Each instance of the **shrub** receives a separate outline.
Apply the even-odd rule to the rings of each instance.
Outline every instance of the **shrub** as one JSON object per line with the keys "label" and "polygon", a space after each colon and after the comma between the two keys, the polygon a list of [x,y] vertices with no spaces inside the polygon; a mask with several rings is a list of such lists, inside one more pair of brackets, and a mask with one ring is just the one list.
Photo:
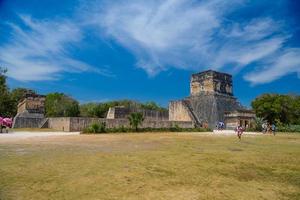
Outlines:
{"label": "shrub", "polygon": [[138,131],[138,126],[141,125],[144,120],[143,114],[142,113],[138,113],[139,112],[135,113],[131,113],[128,118],[129,121],[131,126],[136,130],[134,131]]}
{"label": "shrub", "polygon": [[173,126],[170,128],[168,129],[172,132],[181,132],[182,130],[183,129],[179,127],[178,124],[175,124],[174,128]]}
{"label": "shrub", "polygon": [[300,134],[300,125],[283,125],[281,124],[277,126],[277,131],[280,132],[299,132]]}
{"label": "shrub", "polygon": [[83,131],[85,133],[105,133],[106,131],[106,126],[105,122],[101,122],[103,123],[94,123],[92,124]]}
{"label": "shrub", "polygon": [[[96,124],[91,124],[90,126],[85,129],[84,129],[83,133],[95,133],[93,134],[100,133],[125,133],[136,132],[136,129],[134,128],[124,127],[124,126],[113,128],[106,128],[105,123],[94,123]],[[176,125],[169,128],[149,128],[151,127],[145,128],[141,128],[137,131],[142,132],[211,132],[212,130],[208,128],[183,128],[179,127],[176,123]]]}

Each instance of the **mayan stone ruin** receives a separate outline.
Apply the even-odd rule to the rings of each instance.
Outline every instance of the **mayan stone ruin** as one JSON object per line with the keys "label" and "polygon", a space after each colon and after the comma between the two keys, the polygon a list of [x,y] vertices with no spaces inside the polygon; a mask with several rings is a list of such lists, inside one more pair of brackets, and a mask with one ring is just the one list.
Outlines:
{"label": "mayan stone ruin", "polygon": [[41,95],[38,95],[32,92],[29,92],[24,95],[23,99],[19,102],[18,107],[17,114],[14,119],[13,127],[16,128],[38,128],[38,127],[43,125],[45,109],[45,96]]}
{"label": "mayan stone ruin", "polygon": [[178,126],[183,128],[204,127],[215,128],[216,123],[221,121],[225,123],[227,129],[232,129],[239,125],[246,127],[250,126],[254,119],[255,115],[252,111],[244,108],[233,94],[233,89],[232,76],[228,74],[210,70],[192,75],[190,85],[190,96],[182,100],[175,101],[171,101],[169,105],[169,112],[132,108],[127,108],[120,106],[110,108],[106,118],[69,117],[56,117],[48,118],[44,116],[45,112],[45,96],[28,92],[18,104],[18,113],[14,119],[13,128],[48,128],[65,131],[81,131],[92,123],[101,123],[105,122],[107,126],[111,128],[118,127],[130,127],[128,117],[131,112],[142,112],[145,119],[141,126],[143,128],[168,128]]}
{"label": "mayan stone ruin", "polygon": [[193,121],[196,126],[200,127],[207,126],[211,128],[214,128],[218,122],[225,122],[227,128],[234,128],[238,125],[246,126],[250,126],[255,116],[253,112],[244,108],[233,94],[233,89],[232,76],[229,74],[217,72],[212,70],[209,70],[192,75],[190,85],[190,96],[182,100],[175,101],[171,101],[169,105],[169,121]]}

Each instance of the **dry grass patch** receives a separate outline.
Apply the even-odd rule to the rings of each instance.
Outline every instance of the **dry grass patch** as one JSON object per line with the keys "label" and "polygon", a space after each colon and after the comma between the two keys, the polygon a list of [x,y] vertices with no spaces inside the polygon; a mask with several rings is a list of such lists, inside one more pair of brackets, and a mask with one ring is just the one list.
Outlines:
{"label": "dry grass patch", "polygon": [[0,199],[119,199],[130,199],[135,200],[146,199],[182,199],[186,200],[195,199],[300,199],[300,134],[280,134],[275,137],[263,136],[246,136],[240,143],[235,136],[214,136],[205,134],[163,133],[154,134],[121,134],[69,136],[45,138],[37,138],[11,143],[0,143]]}

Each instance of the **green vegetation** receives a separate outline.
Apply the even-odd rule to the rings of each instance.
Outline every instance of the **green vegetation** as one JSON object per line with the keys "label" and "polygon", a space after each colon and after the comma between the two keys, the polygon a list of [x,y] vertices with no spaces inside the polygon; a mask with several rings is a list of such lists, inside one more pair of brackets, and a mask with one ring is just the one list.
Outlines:
{"label": "green vegetation", "polygon": [[83,131],[86,133],[106,133],[107,131],[105,122],[101,123],[94,123],[92,124]]}
{"label": "green vegetation", "polygon": [[255,112],[257,117],[259,117],[258,121],[256,121],[256,126],[255,130],[260,132],[261,128],[261,124],[265,121],[271,123],[275,123],[277,127],[277,131],[284,132],[300,132],[300,96],[294,95],[290,95],[268,94],[263,94],[255,99],[252,103],[252,106]]}
{"label": "green vegetation", "polygon": [[46,115],[49,117],[75,117],[79,116],[80,112],[79,108],[79,104],[77,101],[70,97],[62,93],[51,93],[46,96],[45,108],[46,110]]}
{"label": "green vegetation", "polygon": [[83,130],[83,134],[93,134],[112,133],[133,133],[138,131],[139,132],[210,132],[213,130],[206,128],[180,128],[177,124],[173,127],[167,128],[139,128],[138,130],[134,127],[130,128],[122,126],[118,128],[107,128],[105,122],[101,123],[94,123],[89,126]]}
{"label": "green vegetation", "polygon": [[3,116],[9,117],[10,116],[13,114],[14,106],[12,98],[11,98],[9,89],[7,86],[6,82],[6,78],[5,73],[8,71],[0,67],[0,115]]}
{"label": "green vegetation", "polygon": [[29,92],[31,93],[35,93],[35,92],[29,89],[23,88],[16,88],[11,91],[9,89],[6,83],[6,75],[5,77],[6,72],[8,71],[0,67],[0,114],[2,116],[8,117],[12,117],[16,115],[17,113],[17,106],[19,102],[24,96],[25,94]]}
{"label": "green vegetation", "polygon": [[203,134],[179,133],[156,133],[154,134],[119,134],[70,136],[66,137],[36,138],[29,140],[5,142],[0,139],[0,198],[5,200],[18,199],[22,200],[29,199],[49,200],[70,199],[99,199],[103,200],[120,199],[138,200],[142,199],[155,200],[184,200],[201,199],[232,200],[249,199],[253,200],[268,199],[283,199],[296,200],[300,199],[300,134],[279,134],[275,136],[264,135],[255,137],[245,135],[241,142],[237,140],[236,136],[216,136]]}
{"label": "green vegetation", "polygon": [[274,122],[285,124],[299,124],[300,126],[300,96],[292,95],[267,94],[263,94],[255,99],[252,103],[252,106],[257,116],[271,123],[276,123]]}
{"label": "green vegetation", "polygon": [[138,130],[138,126],[141,125],[144,120],[143,114],[141,113],[130,113],[130,116],[129,114],[128,119],[132,128],[134,128],[137,133]]}
{"label": "green vegetation", "polygon": [[105,118],[108,111],[110,107],[121,106],[126,107],[124,108],[140,109],[144,109],[160,111],[167,111],[167,109],[162,107],[161,107],[154,102],[149,102],[143,103],[145,104],[136,101],[128,100],[120,100],[118,101],[111,101],[99,103],[89,103],[80,105],[80,115],[83,117],[96,117]]}

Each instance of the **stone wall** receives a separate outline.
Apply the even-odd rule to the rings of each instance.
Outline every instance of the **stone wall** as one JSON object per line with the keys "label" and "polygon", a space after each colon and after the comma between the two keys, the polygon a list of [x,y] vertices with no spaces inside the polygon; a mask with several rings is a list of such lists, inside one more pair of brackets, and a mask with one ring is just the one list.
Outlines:
{"label": "stone wall", "polygon": [[189,112],[185,105],[184,106],[183,101],[179,100],[180,101],[171,101],[169,105],[169,120],[172,121],[187,121],[191,122],[192,120],[190,116]]}
{"label": "stone wall", "polygon": [[21,102],[18,104],[17,112],[19,113],[22,113],[27,111],[26,108],[26,101],[25,100]]}
{"label": "stone wall", "polygon": [[33,96],[29,96],[25,98],[20,102],[19,101],[18,107],[18,111],[16,112],[21,113],[26,112],[33,113],[37,113],[44,114],[45,110],[45,97],[41,95],[37,95]]}
{"label": "stone wall", "polygon": [[[81,131],[85,128],[94,123],[100,123],[105,122],[107,128],[118,128],[123,126],[124,127],[130,127],[129,121],[126,119],[116,119],[94,118],[87,118],[76,117],[72,118],[49,118],[49,128],[56,130],[63,131]],[[172,121],[149,120],[145,120],[140,127],[141,128],[168,128],[173,127],[176,125],[182,128],[194,128],[194,124],[192,122]]]}
{"label": "stone wall", "polygon": [[13,124],[13,128],[39,128],[42,123],[44,119],[45,118],[41,118],[37,117],[39,118],[25,117],[17,117],[16,119],[15,117]]}
{"label": "stone wall", "polygon": [[109,119],[127,119],[130,114],[131,113],[135,112],[139,112],[143,114],[144,118],[148,120],[167,120],[169,119],[169,115],[168,111],[160,111],[144,109],[128,108],[120,106],[115,106],[117,107],[111,107],[108,112],[106,118]]}
{"label": "stone wall", "polygon": [[48,128],[50,128],[56,130],[63,131],[67,131],[67,132],[71,131],[71,125],[70,127],[71,121],[70,123],[70,118],[66,117],[58,117],[56,118],[48,118]]}
{"label": "stone wall", "polygon": [[226,111],[233,111],[241,108],[241,106],[237,99],[233,97],[228,95],[214,94],[207,94],[203,95],[200,95],[196,97],[191,97],[186,99],[189,101],[194,113],[202,123],[206,123],[208,124],[210,128],[214,128],[217,122],[225,120],[224,115]]}
{"label": "stone wall", "polygon": [[215,71],[209,70],[200,73],[194,74],[192,76],[190,84],[191,96],[196,96],[203,92],[214,93],[226,94],[227,95],[233,96],[232,89],[233,85],[232,84],[232,76],[228,74],[224,73],[217,72]]}

